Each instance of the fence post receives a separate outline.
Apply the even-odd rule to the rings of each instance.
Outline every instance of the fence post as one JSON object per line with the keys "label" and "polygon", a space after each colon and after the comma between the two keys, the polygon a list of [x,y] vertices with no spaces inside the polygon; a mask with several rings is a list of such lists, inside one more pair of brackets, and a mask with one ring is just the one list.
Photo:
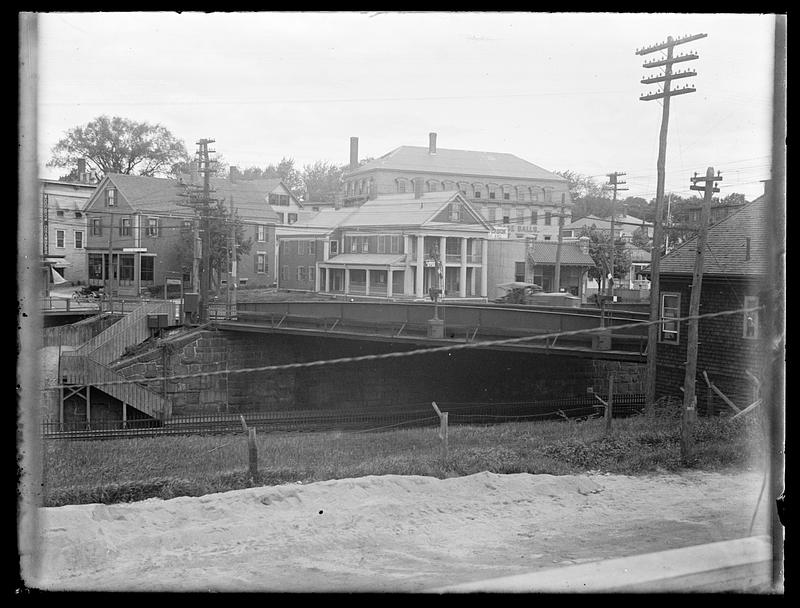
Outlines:
{"label": "fence post", "polygon": [[613,375],[609,375],[609,380],[608,399],[605,410],[605,428],[606,432],[610,432],[612,423],[613,407]]}
{"label": "fence post", "polygon": [[249,463],[249,473],[252,484],[256,482],[257,476],[258,466],[257,462],[258,458],[257,454],[256,435],[256,427],[248,427],[248,441]]}
{"label": "fence post", "polygon": [[440,429],[438,435],[442,442],[441,452],[443,463],[446,464],[448,456],[448,412],[441,412],[435,402],[431,402],[433,407],[440,419]]}

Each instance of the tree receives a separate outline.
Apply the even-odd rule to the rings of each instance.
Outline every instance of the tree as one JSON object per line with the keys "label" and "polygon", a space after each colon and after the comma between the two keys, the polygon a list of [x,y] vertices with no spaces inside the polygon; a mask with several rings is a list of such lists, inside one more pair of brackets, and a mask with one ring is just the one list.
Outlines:
{"label": "tree", "polygon": [[271,164],[266,167],[261,177],[268,179],[279,178],[296,198],[300,198],[304,189],[303,181],[301,173],[294,168],[294,159],[283,157],[278,165]]}
{"label": "tree", "polygon": [[[224,199],[211,204],[209,211],[209,226],[211,242],[210,261],[212,290],[218,290],[220,285],[222,276],[228,270],[228,254],[230,234],[230,213]],[[194,233],[183,231],[177,245],[180,262],[183,267],[191,268],[193,263],[193,245]],[[245,232],[245,224],[237,215],[233,219],[236,229],[236,261],[240,261],[242,256],[250,252],[253,242],[252,237],[244,238]],[[201,259],[200,272],[204,272]],[[203,228],[203,223],[201,219],[201,228]]]}
{"label": "tree", "polygon": [[601,291],[605,289],[608,274],[611,267],[611,248],[614,247],[614,254],[613,277],[623,276],[626,272],[628,267],[626,261],[625,242],[621,239],[617,239],[613,244],[609,233],[598,229],[594,224],[589,227],[584,226],[579,235],[589,237],[589,253],[596,265],[588,270],[588,277],[598,282]]}
{"label": "tree", "polygon": [[87,169],[93,169],[103,174],[116,173],[150,176],[169,173],[175,163],[188,162],[189,158],[184,143],[163,126],[129,120],[125,118],[103,115],[82,126],[78,126],[68,130],[65,135],[51,150],[52,157],[46,166],[57,167],[74,167],[80,159],[85,159]]}
{"label": "tree", "polygon": [[306,165],[303,167],[302,178],[305,190],[305,201],[327,202],[333,202],[341,189],[344,167],[335,165],[324,161],[317,161],[312,165]]}

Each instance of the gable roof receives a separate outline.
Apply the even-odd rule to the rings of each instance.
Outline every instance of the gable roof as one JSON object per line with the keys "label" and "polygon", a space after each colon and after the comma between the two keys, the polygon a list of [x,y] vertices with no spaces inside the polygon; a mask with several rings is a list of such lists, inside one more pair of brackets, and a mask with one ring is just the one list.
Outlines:
{"label": "gable roof", "polygon": [[[558,247],[558,243],[533,240],[529,248],[528,253],[535,264],[549,265],[556,263],[556,252]],[[587,266],[594,266],[595,262],[591,256],[582,252],[578,243],[562,243],[560,265]]]}
{"label": "gable roof", "polygon": [[[104,190],[105,180],[114,185],[134,210],[146,213],[168,213],[180,215],[193,215],[192,209],[185,206],[187,198],[181,195],[187,192],[187,186],[173,179],[121,174],[107,174],[99,186],[94,197]],[[274,223],[278,217],[265,200],[266,193],[259,185],[246,182],[232,182],[228,180],[211,178],[211,186],[214,191],[212,197],[224,200],[229,203],[232,197],[237,215],[244,220],[255,220]]]}
{"label": "gable roof", "polygon": [[[768,237],[766,226],[766,200],[763,195],[721,221],[709,227],[707,235],[707,248],[703,257],[703,274],[722,276],[762,276],[768,272]],[[693,274],[696,255],[697,239],[696,235],[682,244],[660,260],[659,273],[684,274]],[[750,260],[746,259],[747,237],[750,237]]]}
{"label": "gable roof", "polygon": [[[590,226],[594,223],[599,228],[610,227],[610,218],[600,218],[594,215],[588,215],[574,220],[566,227],[585,226]],[[615,215],[615,229],[617,225],[643,226],[652,227],[653,223],[644,221],[640,218],[628,215]]]}
{"label": "gable roof", "polygon": [[[425,192],[418,200],[414,194],[396,194],[379,196],[366,202],[339,225],[343,227],[366,226],[450,226],[468,230],[477,228],[487,231],[492,230],[481,215],[477,213],[459,193],[454,191]],[[478,221],[474,224],[455,224],[451,222],[434,222],[434,218],[453,201],[459,202]]]}
{"label": "gable roof", "polygon": [[381,157],[373,160],[347,174],[347,177],[378,169],[450,174],[457,176],[467,176],[548,180],[566,183],[566,179],[509,153],[504,153],[446,149],[440,148],[432,155],[427,147],[411,146],[400,146]]}

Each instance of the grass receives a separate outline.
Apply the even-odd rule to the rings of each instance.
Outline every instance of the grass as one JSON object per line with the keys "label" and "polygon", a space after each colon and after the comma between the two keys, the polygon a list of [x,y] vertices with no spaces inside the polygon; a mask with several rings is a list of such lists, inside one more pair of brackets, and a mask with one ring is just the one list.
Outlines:
{"label": "grass", "polygon": [[[390,474],[450,477],[489,471],[497,473],[547,473],[557,475],[598,471],[631,475],[684,470],[680,452],[680,423],[672,416],[661,416],[651,420],[639,416],[615,420],[611,433],[606,434],[603,420],[511,423],[486,426],[452,426],[449,430],[449,454],[444,462],[436,427],[370,432],[271,433],[258,435],[258,476],[252,483],[247,474],[248,456],[246,436],[182,436],[93,441],[45,441],[45,507],[69,504],[129,502],[154,497],[196,496],[253,486]],[[762,429],[757,418],[700,418],[694,432],[696,460],[691,467],[706,470],[728,470],[760,465],[759,454],[765,454]]]}

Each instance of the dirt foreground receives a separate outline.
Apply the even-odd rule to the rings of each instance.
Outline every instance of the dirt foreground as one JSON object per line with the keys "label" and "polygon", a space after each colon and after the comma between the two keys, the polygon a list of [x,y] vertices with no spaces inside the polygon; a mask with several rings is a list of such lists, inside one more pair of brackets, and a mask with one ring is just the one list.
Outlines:
{"label": "dirt foreground", "polygon": [[[40,569],[26,578],[29,587],[52,590],[158,591],[361,592],[420,592],[439,587],[575,564],[747,537],[762,481],[760,471],[733,474],[693,472],[652,476],[587,475],[571,476],[484,473],[440,480],[431,477],[390,475],[246,489],[193,498],[153,499],[120,505],[79,505],[40,509]],[[762,497],[753,535],[766,534],[766,500]]]}

